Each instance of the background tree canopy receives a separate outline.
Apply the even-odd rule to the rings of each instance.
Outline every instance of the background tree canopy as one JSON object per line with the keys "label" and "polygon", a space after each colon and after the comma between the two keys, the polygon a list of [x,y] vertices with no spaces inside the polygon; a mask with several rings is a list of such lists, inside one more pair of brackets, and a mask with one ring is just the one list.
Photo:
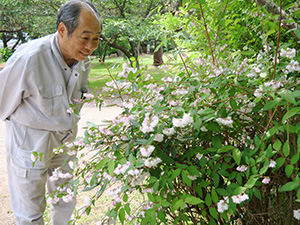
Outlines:
{"label": "background tree canopy", "polygon": [[[205,25],[210,34],[211,43],[215,49],[216,43],[222,45],[226,44],[236,51],[243,51],[246,55],[260,48],[264,44],[260,37],[263,35],[262,30],[266,30],[266,38],[272,43],[276,42],[276,33],[278,29],[278,20],[270,15],[279,15],[280,1],[257,0],[214,0],[208,1],[202,0],[194,1],[170,0],[166,1],[154,0],[141,1],[137,0],[116,0],[112,1],[102,0],[94,0],[93,2],[99,10],[103,18],[104,24],[98,51],[104,60],[106,55],[116,52],[125,55],[130,62],[137,61],[139,54],[146,51],[146,46],[150,44],[152,53],[159,43],[169,35],[173,37],[179,47],[195,50],[207,51],[208,47],[204,28],[200,33],[197,27]],[[15,43],[8,48],[15,49],[19,43],[55,32],[55,20],[58,9],[66,1],[34,0],[1,0],[0,23],[0,37],[4,48],[8,47],[8,42],[13,39]],[[292,42],[299,39],[300,33],[298,24],[300,17],[300,11],[294,7],[297,1],[285,0],[282,3],[282,21],[285,29],[279,38]],[[195,16],[195,5],[205,2],[203,12],[206,17],[205,23]],[[165,42],[163,46],[165,52],[175,47],[172,42]],[[259,14],[257,11],[257,7],[262,8]],[[189,3],[187,7],[182,7],[185,3]]]}

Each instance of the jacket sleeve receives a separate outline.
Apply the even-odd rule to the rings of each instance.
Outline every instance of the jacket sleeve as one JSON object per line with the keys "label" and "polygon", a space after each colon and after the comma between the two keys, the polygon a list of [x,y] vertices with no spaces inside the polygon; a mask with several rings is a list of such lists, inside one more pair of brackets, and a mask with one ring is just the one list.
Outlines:
{"label": "jacket sleeve", "polygon": [[9,59],[6,65],[2,71],[0,71],[0,119],[5,120],[15,111],[22,102],[22,99],[29,96],[29,91],[27,83],[28,77],[30,73],[26,68],[26,61],[17,58],[17,57],[13,57]]}

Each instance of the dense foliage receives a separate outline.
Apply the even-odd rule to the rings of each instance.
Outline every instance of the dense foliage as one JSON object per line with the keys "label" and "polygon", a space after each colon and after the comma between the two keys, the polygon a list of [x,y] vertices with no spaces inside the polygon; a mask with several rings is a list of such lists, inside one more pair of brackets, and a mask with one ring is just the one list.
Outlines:
{"label": "dense foliage", "polygon": [[[94,153],[93,157],[82,166],[79,159],[70,165],[74,169],[76,177],[73,186],[73,190],[68,190],[67,194],[57,191],[48,199],[53,202],[61,197],[66,201],[76,195],[80,187],[87,191],[95,190],[95,196],[82,208],[90,213],[92,205],[105,193],[113,198],[113,204],[107,211],[106,218],[99,218],[99,224],[113,224],[118,220],[123,224],[285,224],[296,224],[300,218],[300,178],[299,165],[300,123],[299,56],[297,48],[298,35],[292,35],[290,30],[284,28],[279,14],[274,16],[253,2],[247,1],[256,17],[240,18],[231,14],[241,1],[222,1],[217,11],[221,13],[218,22],[209,19],[216,18],[215,10],[209,11],[209,7],[217,7],[218,0],[208,4],[203,0],[184,1],[180,16],[187,18],[185,25],[181,27],[183,35],[195,36],[199,35],[194,44],[198,41],[201,52],[192,53],[180,51],[178,47],[174,54],[175,59],[181,59],[181,64],[176,61],[165,64],[166,76],[160,83],[148,73],[146,67],[138,70],[125,65],[117,80],[110,81],[99,95],[87,94],[84,102],[95,102],[100,107],[104,104],[118,105],[124,109],[123,113],[105,127],[89,123],[83,138],[69,144],[71,155],[78,151],[78,156],[84,156],[88,150]],[[240,24],[241,29],[251,21],[255,21],[258,32],[249,37],[243,32],[229,35],[232,28],[227,25]],[[137,192],[141,193],[145,199],[140,207],[135,208],[129,198]],[[178,32],[167,36],[176,43]],[[58,170],[54,177],[65,176]],[[289,9],[299,12],[295,4]]]}

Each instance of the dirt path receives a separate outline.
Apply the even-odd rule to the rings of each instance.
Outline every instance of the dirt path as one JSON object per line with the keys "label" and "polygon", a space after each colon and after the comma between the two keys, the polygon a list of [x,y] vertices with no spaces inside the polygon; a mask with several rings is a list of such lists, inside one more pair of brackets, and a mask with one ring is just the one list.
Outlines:
{"label": "dirt path", "polygon": [[[0,119],[0,181],[1,179],[0,186],[0,225],[10,225],[14,224],[14,220],[10,205],[6,169],[6,161],[5,138],[5,123]],[[79,129],[78,136],[83,136],[83,131],[82,127],[86,126],[86,121],[91,121],[97,124],[101,124],[101,120],[109,120],[115,118],[120,112],[121,114],[121,109],[116,107],[104,108],[100,111],[94,106],[89,105],[85,105],[82,110],[81,114],[82,118],[79,123]]]}

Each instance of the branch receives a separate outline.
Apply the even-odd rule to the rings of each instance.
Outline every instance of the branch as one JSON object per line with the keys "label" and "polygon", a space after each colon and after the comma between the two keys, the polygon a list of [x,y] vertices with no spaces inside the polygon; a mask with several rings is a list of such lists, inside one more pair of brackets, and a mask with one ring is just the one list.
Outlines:
{"label": "branch", "polygon": [[[280,15],[281,12],[281,19],[283,20],[287,20],[288,18],[288,14],[284,11],[280,9],[280,7],[273,2],[269,0],[256,0],[258,5],[265,7],[268,12],[274,15]],[[297,29],[300,27],[296,22],[290,23],[287,22],[283,24],[284,27],[289,30]],[[299,39],[294,32],[295,31],[291,31],[291,32],[295,38],[299,41]]]}

